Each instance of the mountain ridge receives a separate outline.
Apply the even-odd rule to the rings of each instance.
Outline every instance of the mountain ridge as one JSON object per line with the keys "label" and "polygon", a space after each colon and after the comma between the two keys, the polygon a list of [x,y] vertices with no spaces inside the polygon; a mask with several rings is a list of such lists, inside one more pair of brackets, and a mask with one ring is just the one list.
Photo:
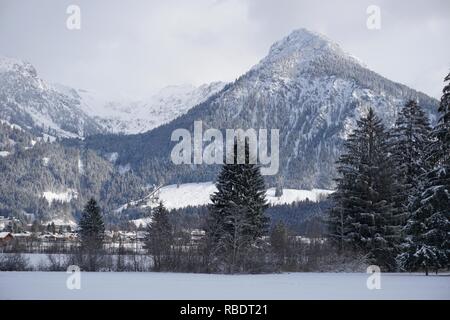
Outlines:
{"label": "mountain ridge", "polygon": [[[107,152],[119,153],[118,163],[130,165],[143,178],[156,183],[200,182],[213,180],[217,172],[217,166],[176,166],[170,163],[170,151],[174,144],[170,140],[171,132],[181,127],[192,131],[194,121],[202,120],[205,128],[211,127],[223,130],[229,128],[280,128],[280,176],[288,186],[295,188],[332,188],[334,184],[334,163],[342,151],[344,139],[355,126],[356,121],[371,106],[379,113],[388,127],[392,126],[402,105],[411,98],[419,102],[434,122],[438,101],[422,93],[387,79],[369,69],[335,44],[314,33],[301,28],[274,44],[266,57],[235,81],[173,121],[141,135],[129,137],[107,137],[103,142],[101,137],[90,137],[85,143],[86,147]],[[267,182],[272,185],[276,177],[268,177]]]}
{"label": "mountain ridge", "polygon": [[188,85],[180,86],[174,85],[163,88],[155,94],[142,101],[116,100],[105,97],[93,92],[82,89],[76,89],[62,84],[47,82],[39,76],[37,70],[31,63],[17,59],[0,56],[0,110],[0,119],[16,124],[38,134],[50,135],[54,138],[83,138],[90,135],[105,133],[114,133],[127,134],[142,133],[169,121],[185,112],[195,105],[205,100],[212,94],[222,89],[225,83],[221,82],[214,82],[197,86]]}

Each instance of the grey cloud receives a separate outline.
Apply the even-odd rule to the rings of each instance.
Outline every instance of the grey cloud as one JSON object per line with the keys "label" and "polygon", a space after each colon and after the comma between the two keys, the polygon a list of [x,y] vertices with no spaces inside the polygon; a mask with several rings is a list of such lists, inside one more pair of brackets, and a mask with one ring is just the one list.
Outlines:
{"label": "grey cloud", "polygon": [[[253,0],[139,1],[125,2],[117,0],[74,0],[50,1],[0,0],[0,54],[21,58],[32,62],[44,78],[76,87],[103,92],[110,95],[144,96],[159,88],[170,84],[185,83],[199,84],[216,80],[231,81],[247,70],[267,53],[270,45],[294,29],[303,27],[323,33],[340,44],[344,49],[358,57],[372,69],[395,81],[401,82],[436,97],[440,96],[443,78],[450,68],[450,45],[448,41],[450,2],[446,0],[415,1],[363,0],[327,0],[318,2],[310,0]],[[65,29],[66,9],[69,4],[79,4],[82,14],[82,28],[79,32]],[[382,30],[372,32],[366,28],[366,7],[372,4],[380,5],[382,15]]]}

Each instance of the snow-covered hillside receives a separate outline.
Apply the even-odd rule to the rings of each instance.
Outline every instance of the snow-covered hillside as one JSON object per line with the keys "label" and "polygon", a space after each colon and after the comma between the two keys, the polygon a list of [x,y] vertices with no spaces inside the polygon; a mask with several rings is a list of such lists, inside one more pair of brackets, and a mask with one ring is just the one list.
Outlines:
{"label": "snow-covered hillside", "polygon": [[78,195],[77,191],[73,189],[69,189],[62,192],[47,191],[43,192],[43,196],[47,201],[50,205],[55,201],[62,202],[69,202],[73,199],[76,199]]}
{"label": "snow-covered hillside", "polygon": [[117,133],[132,134],[144,132],[166,123],[185,113],[194,106],[204,101],[224,87],[225,83],[219,82],[215,82],[196,87],[192,85],[169,86],[162,89],[157,93],[142,101],[112,101],[98,95],[85,90],[77,90],[76,94],[80,97],[82,102],[81,107],[85,113],[92,117],[105,128],[108,132]]}
{"label": "snow-covered hillside", "polygon": [[[202,183],[188,183],[176,185],[176,184],[162,187],[156,194],[158,200],[162,201],[165,207],[169,209],[174,209],[183,208],[189,206],[198,206],[210,204],[210,196],[217,190],[213,182],[204,182]],[[272,205],[289,204],[308,199],[311,201],[317,201],[324,198],[333,192],[329,190],[315,189],[309,190],[283,189],[283,194],[279,197],[275,197],[275,188],[268,188],[266,195],[267,202]],[[155,206],[156,205],[154,201],[152,201],[151,206]]]}
{"label": "snow-covered hillside", "polygon": [[86,135],[104,132],[103,129],[80,109],[80,101],[60,92],[52,85],[40,78],[35,68],[29,63],[14,59],[0,56],[0,119],[8,121],[10,123],[35,132],[43,133],[47,133],[53,136],[68,137],[82,137]]}
{"label": "snow-covered hillside", "polygon": [[77,224],[74,219],[68,218],[69,217],[65,217],[61,218],[57,218],[50,220],[46,221],[42,221],[43,226],[44,225],[53,224],[58,227],[61,226],[69,226],[72,228],[76,228],[77,226]]}
{"label": "snow-covered hillside", "polygon": [[50,83],[40,78],[34,66],[29,63],[16,59],[0,56],[0,119],[40,133],[45,133],[55,137],[76,137],[81,138],[91,134],[106,133],[117,133],[132,134],[147,131],[176,118],[222,89],[226,83],[218,82],[202,85],[197,87],[190,85],[171,86],[164,88],[147,99],[141,101],[137,100],[133,101],[123,99],[115,100],[103,95],[83,89],[76,89],[56,83]]}

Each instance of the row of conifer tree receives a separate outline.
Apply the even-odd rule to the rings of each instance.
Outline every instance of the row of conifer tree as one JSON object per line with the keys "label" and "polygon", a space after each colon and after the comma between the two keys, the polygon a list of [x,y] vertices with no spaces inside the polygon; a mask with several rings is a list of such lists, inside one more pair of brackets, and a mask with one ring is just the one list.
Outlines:
{"label": "row of conifer tree", "polygon": [[[439,116],[436,124],[432,128],[426,114],[415,101],[409,101],[402,109],[393,128],[389,131],[371,108],[357,123],[357,127],[345,142],[346,151],[338,161],[337,191],[333,195],[334,204],[329,216],[330,238],[341,252],[350,251],[364,253],[372,263],[388,271],[401,270],[412,271],[422,269],[428,274],[428,270],[436,271],[449,266],[450,238],[450,83],[444,89],[438,112]],[[450,82],[450,74],[444,79]]]}

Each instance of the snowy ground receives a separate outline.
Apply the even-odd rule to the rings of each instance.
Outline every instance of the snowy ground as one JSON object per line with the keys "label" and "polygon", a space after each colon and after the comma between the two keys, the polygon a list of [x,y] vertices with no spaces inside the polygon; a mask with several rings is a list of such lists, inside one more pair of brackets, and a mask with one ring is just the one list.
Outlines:
{"label": "snowy ground", "polygon": [[321,299],[450,299],[450,276],[426,276],[419,274],[381,274],[381,290],[368,290],[366,284],[368,275],[360,273],[349,274],[339,273],[301,273],[258,275],[222,275],[162,273],[81,273],[81,289],[70,290],[65,286],[69,275],[63,272],[0,272],[0,299],[187,299]]}
{"label": "snowy ground", "polygon": [[[209,204],[211,194],[217,191],[217,190],[213,182],[205,182],[203,183],[187,183],[178,185],[169,185],[161,188],[158,195],[160,199],[168,209],[172,209],[181,208],[189,206],[196,206]],[[275,197],[275,188],[269,188],[266,194],[268,202],[273,205],[288,204],[298,201],[302,201],[308,199],[312,201],[317,201],[333,192],[332,190],[314,189],[310,190],[288,189],[283,189],[283,195],[279,197]]]}

